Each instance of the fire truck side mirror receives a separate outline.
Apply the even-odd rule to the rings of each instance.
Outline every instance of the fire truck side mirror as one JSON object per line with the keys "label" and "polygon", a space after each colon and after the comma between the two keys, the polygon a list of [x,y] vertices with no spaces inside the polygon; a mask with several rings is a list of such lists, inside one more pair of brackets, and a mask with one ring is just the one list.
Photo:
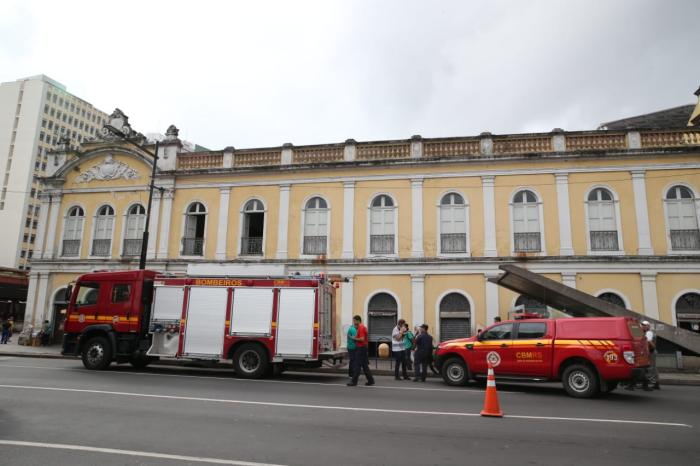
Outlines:
{"label": "fire truck side mirror", "polygon": [[65,302],[69,303],[71,298],[73,289],[72,285],[68,285],[65,290],[64,299]]}
{"label": "fire truck side mirror", "polygon": [[141,298],[142,304],[149,305],[152,301],[153,294],[154,290],[154,282],[151,280],[145,280],[143,283]]}

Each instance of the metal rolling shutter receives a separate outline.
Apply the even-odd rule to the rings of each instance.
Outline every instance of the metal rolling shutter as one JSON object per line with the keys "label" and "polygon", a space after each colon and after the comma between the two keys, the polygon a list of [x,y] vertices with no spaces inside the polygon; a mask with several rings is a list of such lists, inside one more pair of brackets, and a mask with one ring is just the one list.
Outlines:
{"label": "metal rolling shutter", "polygon": [[390,341],[392,331],[396,324],[396,313],[392,312],[372,311],[369,314],[369,326],[368,330],[369,334],[369,341],[383,341],[385,340]]}
{"label": "metal rolling shutter", "polygon": [[444,318],[441,317],[440,322],[440,340],[443,341],[467,337],[471,336],[471,323],[469,318],[454,318],[450,317]]}

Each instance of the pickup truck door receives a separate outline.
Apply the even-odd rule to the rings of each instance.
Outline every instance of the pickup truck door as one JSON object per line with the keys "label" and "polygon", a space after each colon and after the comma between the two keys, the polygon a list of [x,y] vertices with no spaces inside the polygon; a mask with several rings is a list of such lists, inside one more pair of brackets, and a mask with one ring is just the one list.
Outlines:
{"label": "pickup truck door", "polygon": [[514,357],[513,364],[513,373],[517,375],[522,375],[536,377],[549,377],[551,370],[552,359],[553,337],[551,327],[546,321],[525,321],[517,323],[515,336],[513,340],[512,351]]}
{"label": "pickup truck door", "polygon": [[473,373],[480,374],[485,374],[487,371],[487,356],[491,351],[495,352],[500,356],[501,362],[494,370],[498,373],[508,374],[512,373],[513,360],[512,347],[513,323],[503,323],[492,327],[486,330],[479,335],[478,341],[467,345],[467,351],[471,352],[470,369]]}

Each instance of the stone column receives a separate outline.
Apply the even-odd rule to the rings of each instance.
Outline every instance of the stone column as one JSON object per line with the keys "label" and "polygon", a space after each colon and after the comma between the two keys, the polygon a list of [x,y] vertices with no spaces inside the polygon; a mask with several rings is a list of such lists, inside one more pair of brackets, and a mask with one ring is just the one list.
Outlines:
{"label": "stone column", "polygon": [[495,207],[495,176],[482,176],[482,184],[484,208],[484,248],[483,255],[487,257],[497,257],[496,236]]}
{"label": "stone column", "polygon": [[288,237],[289,209],[290,187],[289,183],[284,185],[280,185],[279,209],[278,226],[278,236],[276,258],[279,259],[287,259],[288,255]]}
{"label": "stone column", "polygon": [[[496,271],[489,271],[485,273],[486,315],[486,321],[483,326],[487,326],[493,323],[495,317],[499,315],[499,310],[500,306],[499,301],[499,286],[487,280],[490,278],[496,278],[501,274]],[[472,320],[475,321],[476,314],[474,309],[472,312]]]}
{"label": "stone column", "polygon": [[421,178],[411,180],[412,202],[412,242],[411,257],[424,257],[423,242],[423,193],[422,189],[423,185],[423,179]]}
{"label": "stone column", "polygon": [[353,309],[354,275],[345,276],[348,281],[341,284],[342,288],[341,295],[341,347],[347,347],[347,330],[352,323]]}
{"label": "stone column", "polygon": [[411,274],[412,296],[412,318],[413,326],[425,323],[425,292],[424,288],[425,282],[425,274]]}
{"label": "stone column", "polygon": [[218,260],[226,260],[227,229],[228,225],[229,203],[231,188],[220,188],[220,200],[218,214],[218,218],[217,239],[215,257]]}
{"label": "stone column", "polygon": [[[62,195],[59,193],[51,194],[51,205],[48,222],[45,245],[42,258],[47,259],[52,259],[57,256],[56,245],[56,237],[57,225],[60,215],[60,208]],[[59,249],[60,251],[60,244]]]}
{"label": "stone column", "polygon": [[575,289],[576,287],[576,280],[577,276],[576,272],[563,272],[561,273],[562,283],[564,285]]}
{"label": "stone column", "polygon": [[147,259],[155,259],[156,255],[156,248],[159,223],[160,209],[161,193],[158,191],[154,191],[153,196],[151,214],[149,229],[149,237],[147,249]]}
{"label": "stone column", "polygon": [[48,289],[49,275],[45,273],[40,273],[38,278],[37,291],[37,296],[35,304],[35,312],[34,312],[32,325],[36,328],[37,326],[41,326],[44,320],[47,320],[47,301]]}
{"label": "stone column", "polygon": [[51,207],[51,195],[47,193],[40,193],[39,198],[41,203],[40,206],[37,235],[35,239],[35,243],[34,256],[38,259],[44,258],[43,257],[45,246],[45,241],[48,224],[49,211]]}
{"label": "stone column", "polygon": [[343,215],[342,257],[344,259],[352,259],[354,256],[354,204],[355,182],[343,182],[344,192]]}
{"label": "stone column", "polygon": [[31,271],[29,275],[29,279],[27,297],[25,308],[25,312],[23,330],[23,335],[28,328],[34,325],[36,310],[36,295],[39,279],[39,274]]}
{"label": "stone column", "polygon": [[648,214],[648,207],[646,194],[645,175],[645,170],[631,171],[633,185],[638,237],[638,255],[652,255],[653,251],[651,243],[649,219]]}
{"label": "stone column", "polygon": [[559,254],[563,256],[574,254],[572,239],[570,212],[568,181],[568,173],[558,173],[554,176],[556,177],[557,196],[559,223],[560,245],[560,250]]}
{"label": "stone column", "polygon": [[653,319],[658,320],[659,318],[659,313],[657,292],[656,279],[657,272],[643,272],[639,275],[641,276],[643,297],[644,309],[645,315]]}
{"label": "stone column", "polygon": [[168,257],[168,247],[170,239],[170,229],[172,208],[174,193],[171,189],[164,191],[162,196],[163,212],[163,217],[161,222],[159,238],[159,245],[157,255],[158,259],[164,259]]}

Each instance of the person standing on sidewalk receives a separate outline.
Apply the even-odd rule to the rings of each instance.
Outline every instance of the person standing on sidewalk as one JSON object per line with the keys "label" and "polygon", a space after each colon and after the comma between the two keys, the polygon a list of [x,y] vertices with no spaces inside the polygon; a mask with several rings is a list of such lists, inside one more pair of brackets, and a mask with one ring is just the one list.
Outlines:
{"label": "person standing on sidewalk", "polygon": [[406,353],[404,345],[404,339],[405,331],[404,327],[405,323],[405,319],[399,319],[392,332],[392,351],[395,362],[395,379],[400,381],[399,372],[400,365],[402,369],[402,375],[404,379],[408,379],[406,364]]}
{"label": "person standing on sidewalk", "polygon": [[423,323],[420,327],[420,332],[415,341],[416,350],[414,354],[414,382],[420,381],[425,382],[427,377],[427,369],[429,358],[433,350],[433,337],[428,332],[428,325]]}
{"label": "person standing on sidewalk", "polygon": [[4,319],[2,323],[2,332],[0,342],[0,344],[7,344],[10,337],[10,329],[11,325],[9,319]]}
{"label": "person standing on sidewalk", "polygon": [[354,324],[349,326],[347,333],[347,347],[349,358],[348,375],[351,379],[353,376],[353,371],[355,366],[356,348],[356,343],[354,338],[357,336],[357,329]]}
{"label": "person standing on sidewalk", "polygon": [[367,329],[362,323],[362,318],[357,314],[353,319],[353,323],[357,331],[356,337],[352,337],[356,346],[354,362],[354,366],[352,369],[352,380],[346,385],[351,386],[356,386],[360,375],[360,370],[363,371],[367,380],[366,385],[370,386],[376,384],[369,368],[367,346],[368,348],[368,333]]}
{"label": "person standing on sidewalk", "polygon": [[408,372],[412,371],[412,358],[413,354],[415,334],[410,330],[409,324],[405,323],[404,326],[404,343],[405,359]]}
{"label": "person standing on sidewalk", "polygon": [[[658,371],[656,367],[656,358],[657,354],[656,345],[656,337],[655,333],[651,328],[650,322],[645,320],[641,324],[645,334],[649,350],[650,360],[650,364],[646,371],[643,386],[644,390],[660,389],[658,378],[659,378]],[[648,387],[650,383],[653,387]]]}

